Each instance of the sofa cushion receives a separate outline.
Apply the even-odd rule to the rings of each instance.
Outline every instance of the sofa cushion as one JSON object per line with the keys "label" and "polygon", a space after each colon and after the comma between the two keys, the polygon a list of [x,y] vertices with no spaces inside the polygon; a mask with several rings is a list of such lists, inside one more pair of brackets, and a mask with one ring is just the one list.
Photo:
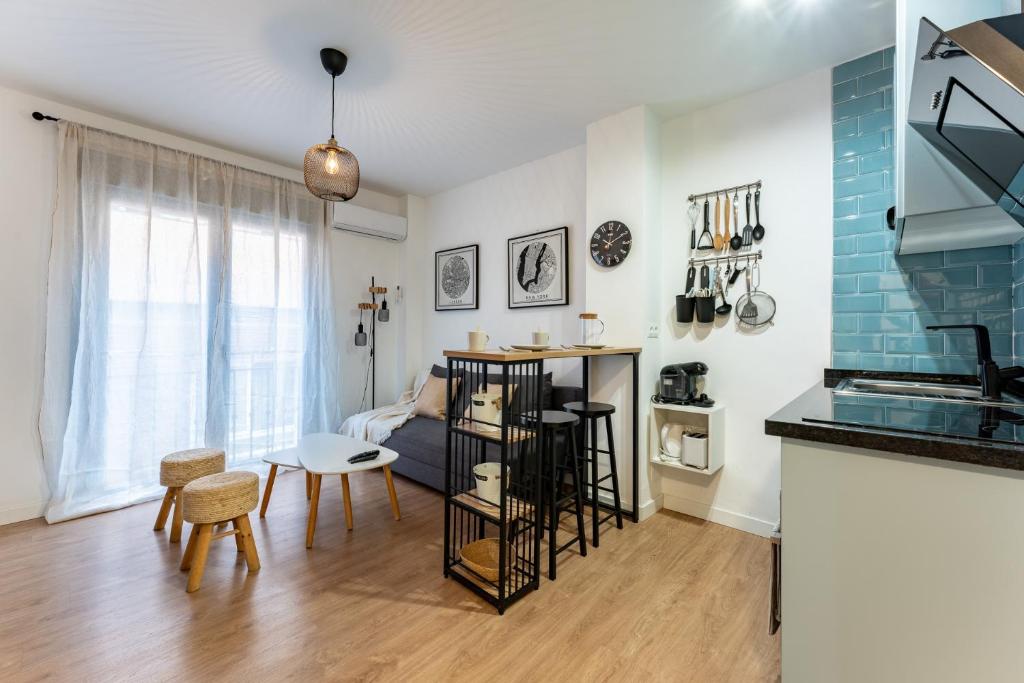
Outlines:
{"label": "sofa cushion", "polygon": [[[447,415],[447,408],[445,403],[447,388],[447,382],[443,379],[432,376],[428,377],[415,402],[413,410],[415,415],[441,420]],[[454,378],[454,389],[457,393],[460,382],[459,378]]]}

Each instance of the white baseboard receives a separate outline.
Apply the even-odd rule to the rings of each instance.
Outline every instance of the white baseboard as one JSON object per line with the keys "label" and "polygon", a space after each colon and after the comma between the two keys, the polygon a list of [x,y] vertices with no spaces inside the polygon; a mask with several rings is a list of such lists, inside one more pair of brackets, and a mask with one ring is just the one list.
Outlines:
{"label": "white baseboard", "polygon": [[641,504],[638,509],[639,521],[641,522],[649,518],[655,514],[660,507],[657,501],[650,499]]}
{"label": "white baseboard", "polygon": [[45,512],[45,503],[37,503],[15,507],[0,510],[0,526],[42,517]]}
{"label": "white baseboard", "polygon": [[776,525],[776,521],[763,520],[687,498],[664,493],[661,497],[663,507],[667,509],[741,530],[750,533],[765,537],[769,537]]}

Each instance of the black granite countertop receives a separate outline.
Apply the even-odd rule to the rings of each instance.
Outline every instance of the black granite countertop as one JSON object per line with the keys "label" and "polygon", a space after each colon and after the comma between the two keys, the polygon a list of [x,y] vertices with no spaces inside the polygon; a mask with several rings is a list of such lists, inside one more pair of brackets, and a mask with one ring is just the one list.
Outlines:
{"label": "black granite countertop", "polygon": [[[974,405],[892,397],[850,396],[833,393],[833,387],[845,377],[933,382],[960,385],[978,385],[974,376],[839,370],[827,369],[821,382],[809,389],[765,421],[765,433],[769,435],[883,451],[1014,470],[1024,470],[1024,425],[998,418],[1010,418],[1014,413]],[[1024,406],[1016,411],[1024,419]]]}

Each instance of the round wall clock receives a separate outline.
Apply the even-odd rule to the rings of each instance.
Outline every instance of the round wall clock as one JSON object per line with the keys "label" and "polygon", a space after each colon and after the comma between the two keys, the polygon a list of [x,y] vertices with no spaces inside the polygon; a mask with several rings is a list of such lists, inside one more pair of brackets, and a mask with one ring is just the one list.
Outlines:
{"label": "round wall clock", "polygon": [[630,252],[632,241],[631,233],[628,227],[620,221],[607,221],[594,231],[590,243],[591,254],[597,264],[604,267],[616,266],[626,259]]}

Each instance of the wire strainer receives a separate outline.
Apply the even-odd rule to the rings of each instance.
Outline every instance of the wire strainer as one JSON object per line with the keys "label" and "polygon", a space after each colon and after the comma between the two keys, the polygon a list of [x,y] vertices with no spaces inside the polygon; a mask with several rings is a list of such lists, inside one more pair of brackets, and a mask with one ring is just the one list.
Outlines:
{"label": "wire strainer", "polygon": [[[758,327],[770,323],[773,319],[776,312],[776,303],[773,297],[759,290],[760,278],[759,262],[755,261],[753,265],[747,268],[746,277],[747,292],[739,298],[735,306],[738,320],[743,324],[753,327]],[[752,271],[757,273],[757,279],[752,288],[753,276]]]}

